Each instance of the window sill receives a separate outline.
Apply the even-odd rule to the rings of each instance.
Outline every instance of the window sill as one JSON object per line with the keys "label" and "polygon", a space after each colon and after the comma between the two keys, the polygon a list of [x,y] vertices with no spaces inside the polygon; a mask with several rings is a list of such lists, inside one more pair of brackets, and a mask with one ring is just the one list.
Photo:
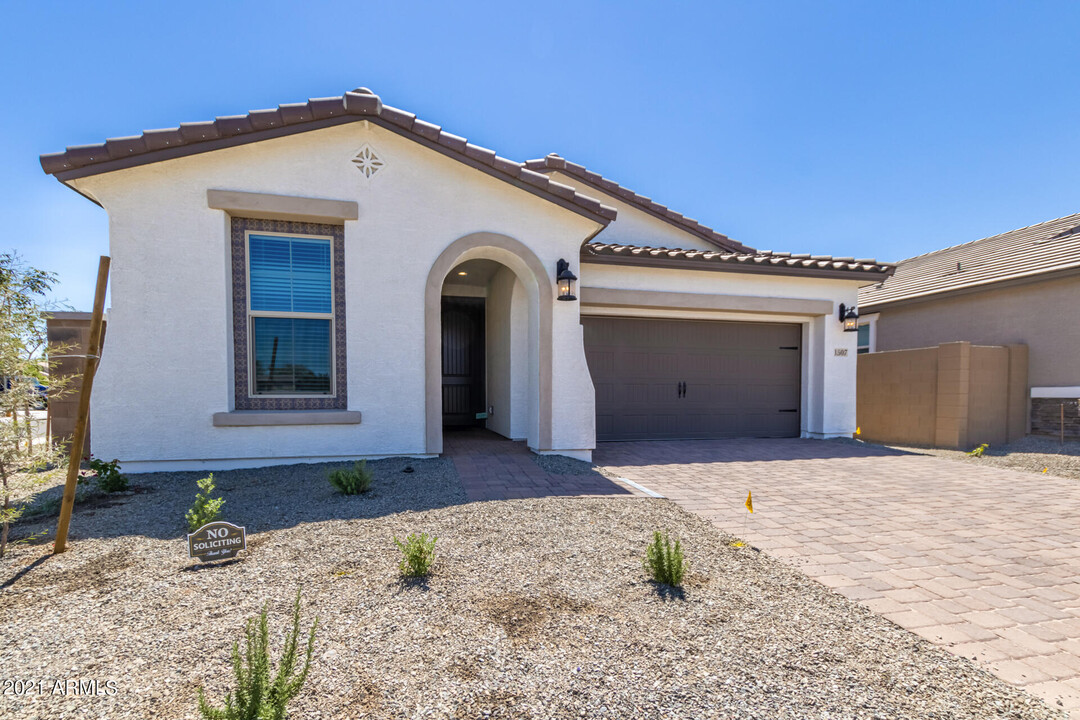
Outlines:
{"label": "window sill", "polygon": [[220,427],[274,426],[361,424],[361,412],[342,410],[305,410],[253,411],[242,411],[220,412],[213,414],[213,426]]}

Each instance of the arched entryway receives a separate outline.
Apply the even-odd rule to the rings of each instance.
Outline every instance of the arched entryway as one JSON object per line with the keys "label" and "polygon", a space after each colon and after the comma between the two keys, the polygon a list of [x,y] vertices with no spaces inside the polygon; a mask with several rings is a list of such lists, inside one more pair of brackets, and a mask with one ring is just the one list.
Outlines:
{"label": "arched entryway", "polygon": [[[491,407],[495,417],[481,418],[488,427],[510,437],[522,431],[532,450],[551,450],[552,426],[552,287],[541,261],[520,240],[494,233],[473,233],[456,240],[440,254],[429,273],[425,297],[426,436],[426,452],[436,454],[443,450],[444,392],[469,399],[454,410],[452,422],[465,422],[470,414],[482,415]],[[485,336],[483,354],[464,348],[456,367],[461,383],[452,378],[444,391],[443,318],[448,303],[451,321],[462,325],[461,332],[476,332],[480,322]],[[476,378],[477,364],[482,365],[482,382]],[[521,321],[526,319],[527,329],[522,334]],[[482,403],[475,394],[483,393]]]}

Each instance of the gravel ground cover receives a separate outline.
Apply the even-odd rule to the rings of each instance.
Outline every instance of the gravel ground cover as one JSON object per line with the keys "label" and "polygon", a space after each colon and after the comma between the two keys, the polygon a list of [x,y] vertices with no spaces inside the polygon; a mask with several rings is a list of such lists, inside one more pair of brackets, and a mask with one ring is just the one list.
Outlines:
{"label": "gravel ground cover", "polygon": [[590,475],[598,472],[596,466],[592,463],[560,455],[545,455],[533,454],[534,461],[546,472],[557,475]]}
{"label": "gravel ground cover", "polygon": [[893,446],[897,449],[924,454],[928,454],[956,461],[979,464],[1038,473],[1042,473],[1045,467],[1047,474],[1063,477],[1080,479],[1080,441],[1066,440],[1063,445],[1059,439],[1039,436],[1028,436],[1012,443],[999,445],[992,445],[979,457],[970,456],[964,451],[930,448],[913,448]]}
{"label": "gravel ground cover", "polygon": [[[1,678],[45,683],[26,695],[0,694],[0,718],[195,718],[198,686],[217,700],[231,687],[229,651],[247,619],[268,603],[276,651],[297,588],[303,588],[303,621],[320,618],[315,655],[308,682],[290,709],[295,718],[613,718],[910,719],[1061,718],[1065,715],[870,612],[750,547],[733,547],[731,537],[670,502],[643,498],[555,498],[467,504],[449,460],[385,460],[370,464],[377,474],[371,494],[355,497],[336,496],[325,479],[326,466],[299,466],[217,473],[227,519],[248,526],[250,548],[235,561],[201,567],[187,559],[181,517],[194,495],[194,472],[133,477],[136,493],[77,511],[71,552],[51,559],[43,546],[19,546],[0,566]],[[684,592],[665,591],[645,579],[640,559],[653,529],[667,529],[684,541],[692,568]],[[398,580],[393,537],[421,530],[439,536],[435,574],[423,583]],[[114,695],[52,694],[55,679],[116,681]]]}

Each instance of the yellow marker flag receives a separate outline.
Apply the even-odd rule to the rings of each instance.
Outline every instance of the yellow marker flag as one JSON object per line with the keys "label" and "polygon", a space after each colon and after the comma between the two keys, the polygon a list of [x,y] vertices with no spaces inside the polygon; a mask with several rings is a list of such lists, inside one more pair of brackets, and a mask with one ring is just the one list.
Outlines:
{"label": "yellow marker flag", "polygon": [[748,490],[748,495],[745,502],[745,506],[750,513],[754,512],[752,500],[752,492]]}

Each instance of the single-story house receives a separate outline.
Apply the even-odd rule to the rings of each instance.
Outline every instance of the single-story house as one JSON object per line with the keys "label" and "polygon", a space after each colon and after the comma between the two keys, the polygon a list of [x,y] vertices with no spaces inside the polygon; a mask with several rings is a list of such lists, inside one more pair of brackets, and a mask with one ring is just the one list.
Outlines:
{"label": "single-story house", "polygon": [[112,266],[109,335],[94,386],[94,453],[120,459],[126,470],[225,468],[396,455],[433,456],[442,452],[444,427],[480,424],[508,438],[524,440],[533,451],[589,459],[597,441],[675,438],[850,436],[855,429],[855,332],[845,332],[840,306],[854,306],[859,288],[889,276],[893,267],[873,260],[757,251],[555,154],[522,164],[383,103],[368,89],[359,88],[342,95],[119,138],[40,157],[43,170],[109,212]]}
{"label": "single-story house", "polygon": [[1074,436],[1080,427],[1075,404],[1080,395],[1080,325],[1071,318],[1075,308],[1080,307],[1080,214],[1075,214],[900,261],[889,280],[860,289],[859,353],[921,348],[960,341],[982,346],[1027,345],[1027,385],[1030,390],[1029,432],[1059,434],[1063,402],[1066,406],[1066,423]]}

